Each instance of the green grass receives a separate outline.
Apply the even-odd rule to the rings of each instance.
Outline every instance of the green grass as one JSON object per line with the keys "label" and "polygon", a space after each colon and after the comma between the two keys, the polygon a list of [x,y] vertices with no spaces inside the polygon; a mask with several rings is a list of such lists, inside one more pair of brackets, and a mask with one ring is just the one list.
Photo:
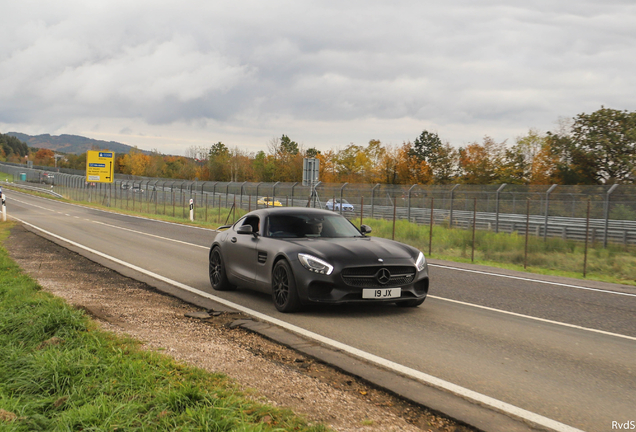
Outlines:
{"label": "green grass", "polygon": [[[160,354],[139,349],[139,342],[101,331],[82,311],[73,308],[60,299],[46,293],[11,260],[4,248],[0,246],[0,431],[68,431],[73,430],[98,431],[326,431],[323,425],[312,426],[289,411],[257,403],[246,397],[228,377],[184,365]],[[0,243],[6,239],[10,223],[0,225]]]}
{"label": "green grass", "polygon": [[[545,241],[533,235],[529,235],[527,262],[525,254],[525,236],[514,233],[496,233],[489,231],[476,231],[474,261],[471,261],[472,251],[472,231],[435,226],[433,232],[432,253],[428,254],[430,226],[424,225],[417,225],[404,220],[397,220],[395,239],[419,248],[430,257],[457,262],[472,262],[479,264],[540,274],[578,278],[583,278],[584,256],[584,243],[556,238],[549,238]],[[189,211],[179,206],[150,206],[136,202],[133,210],[132,200],[124,201],[112,201],[110,207],[100,203],[88,202],[85,195],[78,196],[68,190],[67,195],[77,200],[63,200],[106,210],[178,223],[214,228],[237,219],[247,212],[239,208],[230,214],[230,209],[208,206],[206,222],[206,208],[197,208],[194,222],[188,220]],[[632,285],[636,285],[636,247],[620,245],[610,243],[606,249],[599,243],[588,245],[586,272],[586,279]],[[393,221],[367,218],[363,222],[372,226],[374,236],[392,238]],[[358,224],[360,219],[354,218],[353,223]]]}
{"label": "green grass", "polygon": [[[472,231],[434,226],[431,253],[429,251],[430,226],[421,226],[402,220],[397,220],[394,239],[414,246],[426,253],[428,257],[458,262],[469,262],[508,269],[524,271],[525,253],[525,235],[476,230],[475,235],[474,261],[471,261],[472,251]],[[545,241],[541,238],[532,235],[528,237],[527,271],[540,274],[583,278],[584,254],[584,243],[556,238],[549,238]],[[599,244],[588,245],[587,266],[587,279],[623,284],[636,285],[636,248],[609,243],[606,249]],[[393,238],[393,221],[367,219],[362,222],[373,227],[373,235],[386,238]]]}

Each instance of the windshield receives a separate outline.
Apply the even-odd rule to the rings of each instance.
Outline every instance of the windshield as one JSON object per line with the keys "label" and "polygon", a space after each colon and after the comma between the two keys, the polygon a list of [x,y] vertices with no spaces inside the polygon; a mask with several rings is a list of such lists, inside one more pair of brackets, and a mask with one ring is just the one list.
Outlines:
{"label": "windshield", "polygon": [[269,217],[268,230],[267,234],[269,237],[286,238],[334,238],[361,237],[362,235],[355,226],[344,217],[336,214],[332,215],[277,215]]}

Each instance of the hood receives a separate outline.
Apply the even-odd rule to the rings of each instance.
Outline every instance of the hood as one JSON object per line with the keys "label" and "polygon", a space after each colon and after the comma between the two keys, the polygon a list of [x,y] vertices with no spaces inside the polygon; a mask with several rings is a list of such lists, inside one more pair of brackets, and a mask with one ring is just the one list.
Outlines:
{"label": "hood", "polygon": [[339,264],[349,266],[378,264],[381,258],[384,265],[400,265],[413,264],[419,254],[418,250],[410,246],[395,241],[374,237],[363,237],[359,238],[338,238],[290,240],[305,252],[334,264]]}

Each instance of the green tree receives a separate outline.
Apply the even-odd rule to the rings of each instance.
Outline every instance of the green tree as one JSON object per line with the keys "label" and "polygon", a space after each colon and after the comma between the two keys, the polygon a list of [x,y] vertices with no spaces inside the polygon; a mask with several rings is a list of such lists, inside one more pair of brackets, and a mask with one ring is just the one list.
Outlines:
{"label": "green tree", "polygon": [[0,134],[0,146],[4,152],[6,157],[15,156],[23,157],[29,154],[29,150],[28,145],[17,138],[9,135]]}
{"label": "green tree", "polygon": [[435,156],[429,163],[433,178],[433,184],[449,184],[455,181],[458,171],[459,155],[458,151],[447,142],[437,149],[437,152]]}
{"label": "green tree", "polygon": [[305,153],[305,157],[309,158],[313,158],[318,157],[316,156],[322,153],[314,147],[310,147],[312,148],[307,149]]}
{"label": "green tree", "polygon": [[608,184],[617,183],[633,183],[633,173],[636,166],[636,112],[621,111],[603,107],[590,114],[582,113],[575,117],[571,135],[573,147],[569,149],[573,157],[578,155],[584,162],[595,168],[594,178],[596,182]]}
{"label": "green tree", "polygon": [[425,161],[430,164],[436,159],[443,145],[438,135],[439,134],[429,132],[425,130],[415,139],[409,152],[409,155],[415,157],[420,161]]}
{"label": "green tree", "polygon": [[260,182],[270,182],[274,181],[275,176],[276,172],[276,161],[273,156],[267,154],[263,151],[259,151],[256,155],[253,161],[253,170],[255,174],[256,180]]}
{"label": "green tree", "polygon": [[295,155],[299,153],[299,148],[297,143],[284,134],[283,134],[280,140],[279,149],[279,153],[286,156],[289,155]]}
{"label": "green tree", "polygon": [[208,167],[210,175],[210,180],[221,181],[229,181],[231,175],[229,167],[229,162],[231,157],[229,150],[226,145],[219,141],[211,146],[208,157]]}

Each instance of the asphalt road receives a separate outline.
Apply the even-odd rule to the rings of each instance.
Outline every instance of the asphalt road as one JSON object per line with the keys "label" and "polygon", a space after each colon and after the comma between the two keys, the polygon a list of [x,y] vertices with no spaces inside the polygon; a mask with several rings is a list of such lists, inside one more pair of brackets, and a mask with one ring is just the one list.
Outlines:
{"label": "asphalt road", "polygon": [[293,315],[277,313],[268,296],[241,287],[235,292],[213,292],[208,281],[208,249],[215,235],[213,231],[104,212],[5,190],[9,215],[57,235],[199,290],[207,292],[361,350],[534,413],[562,424],[590,432],[614,430],[612,422],[623,423],[636,420],[636,288],[602,283],[532,275],[483,267],[430,261],[431,285],[430,297],[421,307],[413,309],[374,305],[363,306],[317,307]]}

